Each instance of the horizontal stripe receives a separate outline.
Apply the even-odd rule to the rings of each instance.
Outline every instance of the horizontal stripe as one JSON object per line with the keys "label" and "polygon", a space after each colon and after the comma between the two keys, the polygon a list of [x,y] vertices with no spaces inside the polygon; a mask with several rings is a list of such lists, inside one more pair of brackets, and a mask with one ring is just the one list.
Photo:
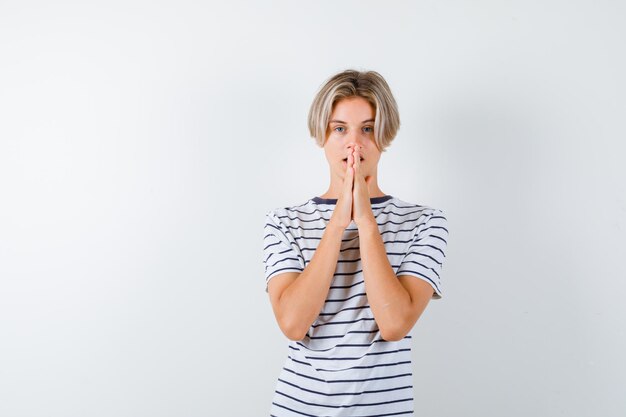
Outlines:
{"label": "horizontal stripe", "polygon": [[329,397],[344,396],[358,396],[366,394],[373,393],[390,392],[405,389],[410,389],[414,387],[411,385],[407,385],[396,387],[384,389],[376,390],[365,390],[361,392],[346,392],[326,393],[312,390],[304,388],[279,378],[278,381],[285,384],[289,385],[297,389],[315,394]]}
{"label": "horizontal stripe", "polygon": [[391,380],[404,377],[408,378],[412,377],[412,373],[388,374],[384,376],[353,379],[346,379],[330,380],[319,378],[314,377],[296,372],[286,366],[281,369],[303,378],[320,382],[329,383],[327,384],[336,383],[348,383],[363,382],[374,381]]}
{"label": "horizontal stripe", "polygon": [[412,401],[413,397],[406,398],[395,400],[373,403],[362,403],[350,405],[343,405],[339,406],[327,405],[322,403],[318,403],[308,402],[304,401],[292,396],[290,396],[280,391],[275,392],[279,394],[301,403],[313,406],[323,407],[330,408],[343,408],[364,407],[368,407],[386,404],[390,404],[399,402]]}

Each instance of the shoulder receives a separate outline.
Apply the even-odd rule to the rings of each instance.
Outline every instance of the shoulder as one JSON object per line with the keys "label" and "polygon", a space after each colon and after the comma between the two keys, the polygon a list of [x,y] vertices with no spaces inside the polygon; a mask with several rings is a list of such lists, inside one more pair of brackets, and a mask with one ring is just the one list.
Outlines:
{"label": "shoulder", "polygon": [[301,212],[305,211],[310,208],[314,206],[314,201],[311,199],[299,204],[290,205],[277,207],[270,210],[266,212],[267,215],[272,214],[279,216],[283,216],[287,214]]}
{"label": "shoulder", "polygon": [[265,212],[265,217],[278,225],[282,224],[288,225],[295,221],[298,222],[304,214],[310,213],[314,208],[314,202],[310,199],[303,203],[285,206],[276,207]]}
{"label": "shoulder", "polygon": [[432,218],[447,220],[444,210],[440,208],[434,207],[430,205],[406,201],[395,197],[389,202],[397,208],[412,213],[415,220],[419,220],[420,223],[425,222]]}

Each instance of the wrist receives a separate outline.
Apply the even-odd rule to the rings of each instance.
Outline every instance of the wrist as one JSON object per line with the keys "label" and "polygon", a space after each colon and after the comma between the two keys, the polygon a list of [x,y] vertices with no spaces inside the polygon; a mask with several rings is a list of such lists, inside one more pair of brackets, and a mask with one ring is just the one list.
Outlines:
{"label": "wrist", "polygon": [[369,218],[357,222],[357,227],[360,233],[362,232],[366,232],[374,230],[377,232],[379,231],[378,226],[376,219],[372,216],[373,217]]}
{"label": "wrist", "polygon": [[328,230],[331,232],[336,232],[341,234],[345,231],[345,227],[344,227],[340,225],[331,217],[329,221],[326,226],[326,230]]}

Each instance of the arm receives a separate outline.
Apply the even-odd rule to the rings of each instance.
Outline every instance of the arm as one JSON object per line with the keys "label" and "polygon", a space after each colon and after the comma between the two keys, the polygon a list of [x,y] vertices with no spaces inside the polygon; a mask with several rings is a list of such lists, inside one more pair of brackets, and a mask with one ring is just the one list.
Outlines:
{"label": "arm", "polygon": [[421,280],[416,280],[412,277],[397,277],[394,272],[389,262],[384,244],[376,223],[375,218],[359,226],[359,232],[361,259],[367,297],[373,314],[380,330],[382,338],[388,341],[400,340],[407,335],[425,308],[433,293],[432,287],[427,283]]}
{"label": "arm", "polygon": [[270,292],[275,315],[283,333],[291,340],[299,340],[303,339],[311,325],[319,315],[324,305],[334,274],[339,255],[343,233],[343,229],[329,222],[325,230],[321,240],[311,260],[301,273],[281,293],[274,296],[271,287]]}

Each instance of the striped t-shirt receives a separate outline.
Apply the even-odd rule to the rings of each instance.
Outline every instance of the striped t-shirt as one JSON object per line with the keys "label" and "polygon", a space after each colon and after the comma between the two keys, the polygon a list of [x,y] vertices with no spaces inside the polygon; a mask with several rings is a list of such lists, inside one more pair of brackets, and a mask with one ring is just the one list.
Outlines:
{"label": "striped t-shirt", "polygon": [[[270,416],[384,416],[413,414],[413,395],[410,334],[398,341],[387,341],[382,339],[366,296],[360,256],[358,230],[353,220],[343,234],[338,262],[323,309],[302,340],[288,342],[288,356],[279,375],[270,411]],[[378,225],[390,263],[396,275],[410,275],[428,282],[434,288],[433,299],[440,299],[442,295],[441,269],[445,254],[448,233],[445,216],[442,211],[431,207],[408,203],[391,196],[370,198],[372,210]],[[264,258],[266,285],[273,276],[289,271],[303,271],[312,258],[336,205],[337,199],[324,199],[315,197],[300,205],[275,209],[267,212],[264,233]]]}

